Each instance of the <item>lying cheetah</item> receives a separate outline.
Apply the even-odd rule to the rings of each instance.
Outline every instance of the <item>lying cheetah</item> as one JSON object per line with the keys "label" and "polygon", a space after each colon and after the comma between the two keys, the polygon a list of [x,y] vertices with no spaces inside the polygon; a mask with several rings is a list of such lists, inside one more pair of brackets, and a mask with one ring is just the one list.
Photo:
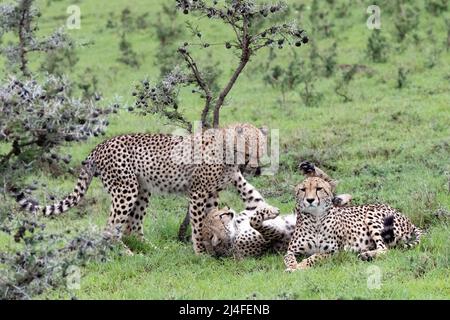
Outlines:
{"label": "lying cheetah", "polygon": [[[267,208],[257,208],[250,210],[245,210],[238,215],[232,210],[228,208],[212,210],[208,215],[205,220],[202,231],[203,236],[203,243],[208,253],[214,256],[233,256],[236,258],[241,258],[249,256],[258,256],[269,251],[286,251],[295,228],[296,220],[296,214],[278,216],[278,210],[273,208],[265,207]],[[309,163],[304,163],[300,166],[304,173],[313,176],[319,176],[332,181],[323,171]],[[334,198],[334,203],[341,206],[346,205],[351,201],[351,196],[347,194],[343,194]]]}
{"label": "lying cheetah", "polygon": [[[326,258],[337,251],[346,250],[357,252],[363,260],[369,260],[387,251],[388,247],[394,247],[400,244],[408,248],[417,245],[423,232],[411,223],[409,219],[396,210],[385,204],[377,204],[341,207],[332,206],[333,192],[330,183],[319,177],[308,177],[296,187],[296,204],[295,211],[297,215],[297,219],[295,231],[288,248],[284,261],[288,271],[310,268],[318,261]],[[298,263],[295,256],[300,254],[310,256]]]}
{"label": "lying cheetah", "polygon": [[232,210],[228,208],[212,210],[206,217],[203,228],[203,234],[204,238],[203,243],[206,249],[207,253],[217,257],[230,256],[237,258],[242,258],[248,256],[257,256],[271,250],[286,250],[287,246],[295,228],[295,217],[293,214],[285,216],[278,216],[278,212],[269,208],[260,208],[253,210],[245,210],[238,215]]}
{"label": "lying cheetah", "polygon": [[41,206],[35,201],[26,199],[23,193],[17,195],[17,200],[24,209],[48,216],[58,215],[77,205],[86,192],[93,177],[99,176],[105,188],[112,198],[112,204],[107,229],[119,238],[124,234],[134,234],[143,238],[142,222],[145,215],[150,195],[157,193],[186,193],[189,197],[189,211],[192,227],[192,237],[195,253],[204,252],[201,230],[205,216],[208,211],[217,207],[218,193],[230,183],[234,184],[244,201],[247,208],[254,209],[266,205],[262,196],[241,175],[238,165],[247,164],[254,167],[259,166],[259,161],[266,152],[267,132],[248,124],[236,124],[220,130],[210,130],[185,137],[165,134],[131,134],[114,137],[98,145],[84,161],[78,181],[73,192],[61,201],[51,205]]}

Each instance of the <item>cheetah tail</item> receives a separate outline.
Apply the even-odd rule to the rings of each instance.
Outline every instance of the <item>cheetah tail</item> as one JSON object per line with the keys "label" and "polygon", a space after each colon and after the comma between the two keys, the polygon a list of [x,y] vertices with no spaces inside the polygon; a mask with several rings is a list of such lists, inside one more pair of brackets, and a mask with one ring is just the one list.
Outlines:
{"label": "cheetah tail", "polygon": [[383,224],[383,228],[381,231],[381,236],[383,240],[387,245],[395,240],[394,227],[394,215],[389,215],[384,218]]}
{"label": "cheetah tail", "polygon": [[41,206],[34,200],[26,198],[23,192],[22,192],[16,196],[16,200],[20,205],[23,209],[34,213],[41,214],[45,216],[53,216],[58,215],[66,211],[72,207],[76,206],[85,194],[90,184],[95,173],[95,165],[90,161],[88,160],[83,162],[83,166],[80,173],[78,180],[73,192],[60,201],[51,205],[45,206]]}

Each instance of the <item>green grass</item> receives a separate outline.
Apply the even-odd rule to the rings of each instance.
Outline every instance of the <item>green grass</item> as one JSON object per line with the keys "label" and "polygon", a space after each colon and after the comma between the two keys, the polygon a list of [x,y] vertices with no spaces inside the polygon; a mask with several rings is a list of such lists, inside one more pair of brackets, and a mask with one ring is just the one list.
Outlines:
{"label": "green grass", "polygon": [[[393,34],[395,19],[387,14],[382,14],[382,30],[391,41],[388,63],[376,64],[366,60],[365,49],[370,32],[365,25],[365,10],[369,1],[351,7],[350,17],[334,18],[339,64],[357,63],[366,65],[374,71],[371,77],[360,73],[349,86],[353,102],[343,103],[333,90],[337,75],[317,80],[316,89],[325,96],[317,107],[308,107],[303,104],[298,91],[289,93],[287,104],[281,105],[279,91],[264,85],[261,72],[254,67],[267,59],[267,52],[262,52],[238,81],[222,114],[222,123],[244,121],[280,129],[280,169],[276,175],[249,179],[271,203],[287,214],[294,207],[293,189],[302,177],[296,170],[297,161],[307,159],[315,162],[340,181],[337,191],[353,194],[356,203],[384,201],[406,213],[414,222],[428,230],[422,245],[409,251],[392,250],[384,257],[369,263],[360,261],[352,254],[342,253],[309,271],[285,274],[281,254],[240,261],[195,256],[191,245],[176,241],[177,230],[186,210],[186,197],[158,196],[152,197],[145,221],[145,234],[149,243],[139,243],[130,239],[130,245],[137,253],[133,256],[113,256],[107,263],[89,264],[82,270],[81,290],[69,292],[64,288],[48,291],[36,298],[69,298],[73,295],[87,299],[358,299],[450,299],[450,253],[448,221],[435,219],[434,214],[438,209],[450,210],[450,191],[445,173],[450,171],[450,53],[445,50],[446,31],[443,17],[434,18],[422,10],[418,31],[422,41],[416,46],[409,37],[404,43],[397,43]],[[117,63],[119,38],[116,32],[105,28],[109,12],[120,13],[127,5],[135,13],[149,12],[153,18],[164,1],[117,1],[110,2],[101,11],[94,1],[79,1],[82,14],[82,29],[69,32],[80,41],[93,41],[92,45],[78,49],[80,60],[71,76],[79,74],[87,67],[94,68],[100,81],[99,86],[107,99],[122,95],[124,103],[132,103],[132,85],[145,77],[158,75],[154,57],[157,47],[154,30],[133,33],[129,37],[135,50],[143,57],[143,63],[139,71]],[[48,222],[51,229],[96,225],[102,228],[106,223],[110,200],[97,178],[91,186],[83,206]],[[171,132],[172,127],[156,116],[140,117],[124,112],[112,118],[107,137],[130,132]],[[65,22],[66,7],[73,2],[62,0],[46,5],[47,1],[40,1],[43,14],[40,32],[44,34]],[[26,179],[45,182],[51,191],[61,196],[70,191],[74,184],[74,177],[52,177],[46,172],[36,172]],[[95,138],[84,144],[68,145],[65,149],[73,155],[73,165],[77,166],[103,138]],[[224,73],[221,84],[237,62],[237,58],[224,49],[214,47],[214,60],[219,61]],[[202,105],[192,94],[182,95],[180,105],[192,121],[197,119]],[[213,42],[231,40],[230,31],[216,26],[206,30],[207,21],[199,20],[206,37]],[[240,198],[230,189],[221,193],[221,201],[238,210],[242,208]],[[398,66],[410,69],[407,86],[401,90],[396,88]],[[369,290],[367,283],[374,265],[381,271],[381,287]],[[443,49],[436,66],[430,69],[425,66],[432,46]],[[320,49],[328,47],[331,41],[312,34]],[[310,45],[299,48],[300,58],[308,58]],[[0,246],[11,246],[11,239],[1,235]],[[435,42],[426,35],[428,28],[433,30]],[[283,64],[286,53],[279,52],[278,61]],[[309,21],[304,18],[305,29],[310,31]],[[307,5],[303,17],[310,15]],[[422,9],[424,1],[417,1]]]}

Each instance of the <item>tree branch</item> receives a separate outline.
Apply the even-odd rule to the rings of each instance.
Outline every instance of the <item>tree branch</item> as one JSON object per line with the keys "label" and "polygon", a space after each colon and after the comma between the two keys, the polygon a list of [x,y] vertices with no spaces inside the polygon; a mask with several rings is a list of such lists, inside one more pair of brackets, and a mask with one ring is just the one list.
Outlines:
{"label": "tree branch", "polygon": [[3,158],[0,163],[1,166],[5,165],[13,155],[17,155],[21,154],[21,150],[20,148],[34,144],[38,143],[40,141],[37,139],[35,140],[33,140],[19,144],[18,140],[14,140],[12,145],[12,149],[6,154],[0,156]]}
{"label": "tree branch", "polygon": [[30,28],[29,13],[31,2],[26,0],[22,3],[23,7],[20,9],[22,10],[20,19],[19,24],[18,37],[19,35],[19,47],[20,51],[19,55],[20,59],[20,70],[25,77],[29,76],[29,72],[27,66],[28,62],[26,56],[27,52],[26,45],[26,35],[29,31]]}
{"label": "tree branch", "polygon": [[217,101],[214,108],[213,123],[214,128],[217,128],[219,125],[220,109],[222,106],[226,97],[232,88],[237,79],[245,67],[249,60],[251,54],[250,45],[251,44],[249,35],[248,30],[249,28],[248,23],[249,25],[248,17],[244,15],[243,26],[243,32],[241,41],[242,45],[241,49],[242,51],[239,65],[233,74],[226,86],[221,92]]}
{"label": "tree branch", "polygon": [[201,120],[202,128],[208,127],[207,120],[206,119],[210,109],[212,99],[212,95],[211,91],[209,87],[201,75],[193,58],[185,48],[180,48],[178,51],[182,54],[189,67],[192,71],[195,78],[196,82],[200,88],[204,91],[205,97],[205,105],[202,112],[201,116]]}

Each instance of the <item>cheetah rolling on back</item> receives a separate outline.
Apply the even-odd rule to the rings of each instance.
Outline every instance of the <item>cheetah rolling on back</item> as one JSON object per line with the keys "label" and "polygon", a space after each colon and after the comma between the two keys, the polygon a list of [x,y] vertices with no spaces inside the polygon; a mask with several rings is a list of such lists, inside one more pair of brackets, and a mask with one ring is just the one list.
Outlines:
{"label": "cheetah rolling on back", "polygon": [[[296,229],[290,243],[284,259],[287,271],[310,268],[318,261],[326,258],[337,251],[346,250],[357,252],[362,259],[369,260],[385,252],[389,248],[401,245],[405,247],[412,247],[418,243],[422,234],[421,230],[413,225],[408,218],[395,209],[385,204],[376,204],[341,207],[332,206],[333,195],[330,183],[319,177],[309,177],[296,187],[296,204],[295,211],[297,215]],[[310,256],[297,264],[296,255],[305,255]]]}
{"label": "cheetah rolling on back", "polygon": [[17,200],[24,209],[48,216],[57,215],[77,205],[86,192],[93,177],[99,176],[105,188],[112,198],[112,204],[108,222],[108,230],[120,238],[122,234],[135,234],[143,238],[142,222],[145,215],[150,195],[157,193],[183,193],[189,195],[189,210],[192,226],[192,237],[195,253],[204,252],[201,230],[206,213],[217,206],[218,193],[229,184],[234,184],[244,201],[247,208],[254,208],[267,205],[261,195],[244,179],[239,170],[240,161],[251,166],[257,166],[266,149],[267,133],[249,124],[236,124],[220,130],[208,130],[204,132],[184,137],[180,136],[160,134],[133,134],[114,137],[98,145],[84,161],[78,181],[73,192],[64,199],[52,205],[40,206],[34,201],[26,199],[23,193],[17,196]]}
{"label": "cheetah rolling on back", "polygon": [[211,211],[206,218],[203,228],[203,232],[204,238],[203,243],[208,253],[213,256],[220,257],[224,257],[231,256],[238,259],[250,256],[258,256],[269,251],[285,251],[295,228],[295,215],[278,216],[278,210],[273,210],[267,207],[253,210],[245,210],[237,215],[230,208],[216,209]]}

